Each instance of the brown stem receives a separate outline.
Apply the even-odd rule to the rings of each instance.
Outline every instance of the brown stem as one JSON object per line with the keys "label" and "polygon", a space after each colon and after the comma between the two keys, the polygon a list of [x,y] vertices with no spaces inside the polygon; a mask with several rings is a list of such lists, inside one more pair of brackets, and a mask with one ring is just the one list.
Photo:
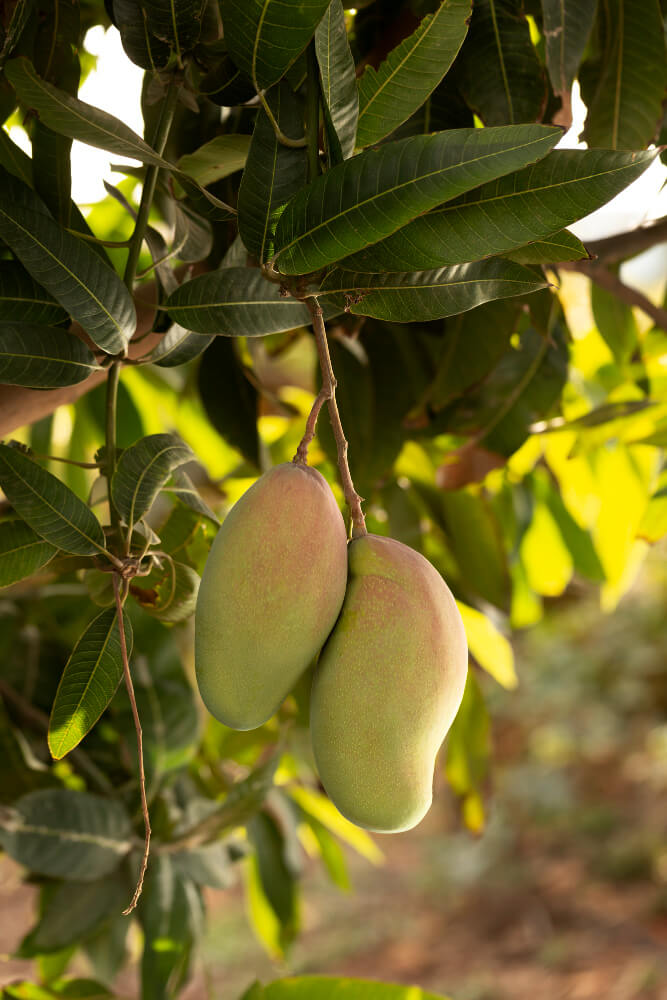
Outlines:
{"label": "brown stem", "polygon": [[335,397],[336,381],[331,361],[322,310],[316,297],[312,296],[304,300],[311,314],[315,335],[322,378],[322,387],[316,398],[307,421],[306,430],[294,459],[295,463],[305,464],[308,446],[314,435],[317,418],[325,401],[327,402],[330,419],[337,447],[338,465],[344,494],[351,516],[353,538],[367,534],[364,516],[361,505],[362,498],[356,492],[351,475],[347,457],[348,443],[345,437]]}
{"label": "brown stem", "polygon": [[652,302],[641,292],[634,288],[623,283],[619,277],[611,271],[601,265],[584,261],[562,263],[556,265],[559,270],[566,270],[575,271],[583,274],[600,287],[611,293],[619,300],[631,306],[637,307],[650,317],[659,328],[667,330],[667,309],[656,305]]}
{"label": "brown stem", "polygon": [[141,894],[148,862],[150,847],[151,830],[146,791],[146,784],[143,757],[143,751],[142,730],[134,690],[129,664],[123,619],[123,606],[127,591],[127,586],[124,582],[125,594],[121,597],[119,575],[113,574],[113,585],[119,628],[124,677],[127,692],[130,700],[136,733],[138,756],[141,804],[145,830],[144,850],[138,879],[132,899],[128,907],[123,911],[123,915],[129,915],[136,906]]}
{"label": "brown stem", "polygon": [[593,241],[585,241],[586,249],[598,259],[607,263],[615,262],[633,256],[662,242],[667,241],[667,217],[663,217],[632,231],[625,232]]}

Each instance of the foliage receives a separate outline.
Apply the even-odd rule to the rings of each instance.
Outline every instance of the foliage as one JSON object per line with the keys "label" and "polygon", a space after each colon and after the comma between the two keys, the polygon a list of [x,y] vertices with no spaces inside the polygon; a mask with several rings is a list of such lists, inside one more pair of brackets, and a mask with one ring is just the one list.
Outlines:
{"label": "foliage", "polygon": [[[308,745],[308,676],[300,682],[274,718],[254,732],[234,733],[204,715],[192,682],[191,624],[200,576],[219,519],[263,469],[294,457],[317,386],[312,325],[318,303],[326,319],[350,466],[371,531],[399,539],[426,555],[452,586],[464,618],[473,664],[510,690],[517,684],[507,632],[539,621],[544,603],[589,580],[611,610],[633,580],[647,547],[667,533],[665,310],[626,288],[614,265],[657,240],[647,228],[644,243],[600,245],[596,263],[566,227],[614,198],[654,161],[666,78],[662,15],[657,0],[585,1],[373,0],[347,12],[340,1],[165,0],[15,0],[0,23],[0,111],[7,126],[24,122],[33,145],[29,158],[0,130],[0,378],[21,417],[0,419],[19,440],[0,444],[0,560],[1,742],[0,843],[40,887],[40,913],[18,952],[41,959],[41,982],[9,985],[6,997],[108,997],[125,954],[129,919],[143,930],[142,996],[174,998],[188,979],[205,917],[204,891],[242,877],[254,930],[272,955],[284,957],[299,931],[303,845],[319,856],[334,885],[348,886],[343,844],[377,864],[380,850],[368,835],[343,819],[318,788]],[[144,70],[144,137],[78,97],[85,31],[112,18],[129,58]],[[490,718],[473,672],[442,768],[471,831],[483,829]],[[308,977],[249,986],[245,1000],[425,999],[417,988]],[[72,139],[140,161],[85,217],[71,197],[70,155]],[[556,149],[575,77],[589,109],[582,150]],[[337,441],[322,413],[308,459],[336,486]],[[141,877],[146,812],[154,835],[143,890],[131,918],[122,913]],[[88,955],[92,979],[68,979],[67,968],[77,950]],[[594,321],[577,324],[574,299],[590,290]]]}

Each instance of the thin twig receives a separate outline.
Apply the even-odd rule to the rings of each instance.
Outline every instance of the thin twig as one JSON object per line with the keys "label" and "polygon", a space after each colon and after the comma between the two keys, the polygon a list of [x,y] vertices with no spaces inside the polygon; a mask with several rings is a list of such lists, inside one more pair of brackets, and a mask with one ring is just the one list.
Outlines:
{"label": "thin twig", "polygon": [[599,260],[608,263],[616,262],[635,255],[667,240],[667,215],[637,229],[592,241],[585,241],[587,250]]}
{"label": "thin twig", "polygon": [[657,327],[667,331],[667,309],[656,305],[652,302],[640,291],[626,284],[614,273],[601,265],[584,261],[560,263],[554,266],[559,270],[566,270],[575,271],[583,274],[600,287],[614,295],[618,299],[626,304],[640,309],[653,320]]}
{"label": "thin twig", "polygon": [[60,456],[50,455],[45,455],[34,452],[31,451],[32,455],[39,460],[60,462],[85,469],[95,469],[99,470],[101,467],[100,463],[92,462],[83,462]]}
{"label": "thin twig", "polygon": [[304,148],[307,144],[307,140],[306,136],[298,139],[293,139],[287,136],[281,129],[263,93],[256,81],[254,81],[262,107],[266,114],[270,122],[276,136],[280,143],[291,148]]}
{"label": "thin twig", "polygon": [[297,464],[306,464],[307,449],[314,435],[316,422],[323,403],[327,402],[332,427],[337,448],[338,464],[344,495],[350,511],[352,526],[352,538],[367,534],[364,516],[361,505],[362,498],[356,492],[351,475],[347,457],[348,443],[345,437],[335,397],[336,381],[331,362],[322,310],[316,297],[310,296],[304,300],[312,317],[322,378],[322,387],[315,400],[306,424],[306,430],[293,461]]}
{"label": "thin twig", "polygon": [[120,587],[120,579],[118,574],[114,574],[112,579],[119,626],[122,659],[125,684],[131,705],[136,733],[138,756],[141,804],[145,830],[144,850],[137,884],[130,904],[122,913],[128,916],[136,907],[142,891],[150,850],[151,827],[146,794],[146,783],[143,756],[142,730],[134,690],[129,664],[123,619],[123,609],[124,599],[127,594],[127,584],[123,583],[125,594],[121,598]]}

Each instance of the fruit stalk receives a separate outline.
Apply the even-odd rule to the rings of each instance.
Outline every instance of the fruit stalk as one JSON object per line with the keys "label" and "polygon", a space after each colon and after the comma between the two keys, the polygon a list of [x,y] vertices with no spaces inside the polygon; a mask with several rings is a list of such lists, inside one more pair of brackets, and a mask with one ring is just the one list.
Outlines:
{"label": "fruit stalk", "polygon": [[323,404],[327,402],[329,414],[337,449],[338,466],[345,499],[350,511],[352,526],[352,537],[359,537],[367,534],[364,516],[361,505],[362,498],[356,492],[351,475],[347,458],[348,443],[345,437],[335,397],[336,381],[331,361],[322,310],[316,297],[310,296],[304,299],[312,317],[322,378],[322,386],[314,402],[306,424],[306,429],[293,460],[296,464],[307,464],[307,450],[314,436],[318,416]]}

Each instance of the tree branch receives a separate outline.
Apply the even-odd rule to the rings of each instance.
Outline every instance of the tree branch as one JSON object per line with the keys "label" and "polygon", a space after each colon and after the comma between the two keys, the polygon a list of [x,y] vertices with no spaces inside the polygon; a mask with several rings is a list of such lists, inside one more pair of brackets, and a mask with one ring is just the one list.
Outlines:
{"label": "tree branch", "polygon": [[639,228],[594,241],[585,241],[587,250],[600,261],[607,263],[616,262],[635,255],[667,240],[667,216]]}
{"label": "tree branch", "polygon": [[625,284],[616,274],[599,264],[586,261],[558,263],[554,269],[575,271],[586,275],[591,281],[612,294],[620,301],[640,309],[653,320],[659,328],[667,330],[667,309],[657,306],[638,290]]}

